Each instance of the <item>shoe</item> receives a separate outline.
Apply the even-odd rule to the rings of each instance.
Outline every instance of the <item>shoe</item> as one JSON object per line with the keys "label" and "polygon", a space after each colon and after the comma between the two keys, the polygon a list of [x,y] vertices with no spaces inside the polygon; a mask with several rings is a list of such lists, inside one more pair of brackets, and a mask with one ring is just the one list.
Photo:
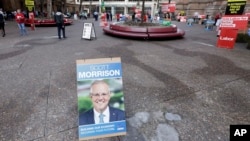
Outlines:
{"label": "shoe", "polygon": [[2,37],[5,37],[6,34],[3,34]]}
{"label": "shoe", "polygon": [[64,39],[68,37],[63,37]]}

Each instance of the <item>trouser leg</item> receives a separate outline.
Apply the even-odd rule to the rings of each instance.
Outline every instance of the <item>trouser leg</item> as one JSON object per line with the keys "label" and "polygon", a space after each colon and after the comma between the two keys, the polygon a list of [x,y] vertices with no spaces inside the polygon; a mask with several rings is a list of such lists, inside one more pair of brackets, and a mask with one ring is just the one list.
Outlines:
{"label": "trouser leg", "polygon": [[27,30],[26,32],[25,24],[23,23],[21,24],[23,35],[27,35]]}
{"label": "trouser leg", "polygon": [[20,23],[18,23],[18,27],[20,32],[20,35],[23,35],[23,31]]}
{"label": "trouser leg", "polygon": [[66,38],[65,33],[65,25],[63,29],[62,27],[63,37],[64,38]]}
{"label": "trouser leg", "polygon": [[61,28],[60,24],[57,24],[58,37],[60,40],[61,38]]}

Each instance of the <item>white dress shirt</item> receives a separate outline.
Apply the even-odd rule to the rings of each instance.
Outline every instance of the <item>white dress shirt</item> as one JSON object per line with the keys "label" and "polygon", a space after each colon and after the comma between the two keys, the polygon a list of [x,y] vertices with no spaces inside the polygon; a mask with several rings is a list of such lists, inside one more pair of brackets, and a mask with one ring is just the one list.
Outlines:
{"label": "white dress shirt", "polygon": [[[102,113],[104,115],[103,121],[105,122],[103,123],[109,123],[110,121],[109,122],[110,116],[109,107],[105,108],[107,109]],[[101,113],[97,112],[94,108],[94,118],[95,124],[99,124],[100,123],[100,119],[99,116]]]}

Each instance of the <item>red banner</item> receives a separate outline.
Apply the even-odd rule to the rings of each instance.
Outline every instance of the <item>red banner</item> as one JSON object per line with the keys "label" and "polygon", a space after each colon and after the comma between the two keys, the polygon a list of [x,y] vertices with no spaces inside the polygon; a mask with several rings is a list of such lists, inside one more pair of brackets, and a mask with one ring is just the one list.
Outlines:
{"label": "red banner", "polygon": [[233,49],[234,45],[235,45],[236,37],[237,37],[238,29],[234,28],[235,29],[231,28],[232,29],[226,28],[222,28],[221,31],[220,35],[217,42],[217,47],[224,48]]}
{"label": "red banner", "polygon": [[248,16],[248,20],[250,20],[250,12],[245,12],[245,15]]}
{"label": "red banner", "polygon": [[161,7],[161,11],[165,13],[168,12],[173,13],[171,12],[175,12],[176,8],[176,6],[175,2],[170,2],[172,3],[163,3]]}
{"label": "red banner", "polygon": [[34,13],[33,12],[29,12],[29,17],[31,30],[35,30],[34,17]]}
{"label": "red banner", "polygon": [[170,13],[175,12],[176,8],[176,4],[174,3],[170,3],[169,6],[169,12],[172,12]]}
{"label": "red banner", "polygon": [[248,18],[248,16],[244,15],[226,15],[222,17],[221,21],[220,28],[235,28],[241,30],[247,30]]}

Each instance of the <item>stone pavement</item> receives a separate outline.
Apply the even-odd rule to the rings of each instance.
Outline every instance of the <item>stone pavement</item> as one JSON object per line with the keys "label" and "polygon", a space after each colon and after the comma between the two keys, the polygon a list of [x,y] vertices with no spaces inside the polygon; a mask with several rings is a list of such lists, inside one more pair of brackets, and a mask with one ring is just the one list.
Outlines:
{"label": "stone pavement", "polygon": [[[121,56],[123,65],[123,80],[127,125],[127,136],[99,139],[99,141],[224,141],[229,141],[229,128],[231,124],[250,124],[250,62],[250,51],[245,49],[246,44],[236,44],[234,50],[216,48],[216,31],[204,31],[204,26],[196,25],[189,27],[185,23],[173,22],[180,28],[185,30],[186,34],[183,39],[159,41],[132,40],[107,36],[103,33],[98,23],[94,21],[97,39],[92,41],[80,39],[83,26],[83,21],[77,20],[73,25],[65,27],[67,39],[59,40],[56,35],[56,27],[40,27],[33,31],[28,28],[29,35],[20,37],[15,22],[6,22],[6,37],[0,37],[0,141],[78,141],[78,119],[76,85],[76,59],[82,59],[112,57]],[[88,19],[90,23],[94,19]]]}

